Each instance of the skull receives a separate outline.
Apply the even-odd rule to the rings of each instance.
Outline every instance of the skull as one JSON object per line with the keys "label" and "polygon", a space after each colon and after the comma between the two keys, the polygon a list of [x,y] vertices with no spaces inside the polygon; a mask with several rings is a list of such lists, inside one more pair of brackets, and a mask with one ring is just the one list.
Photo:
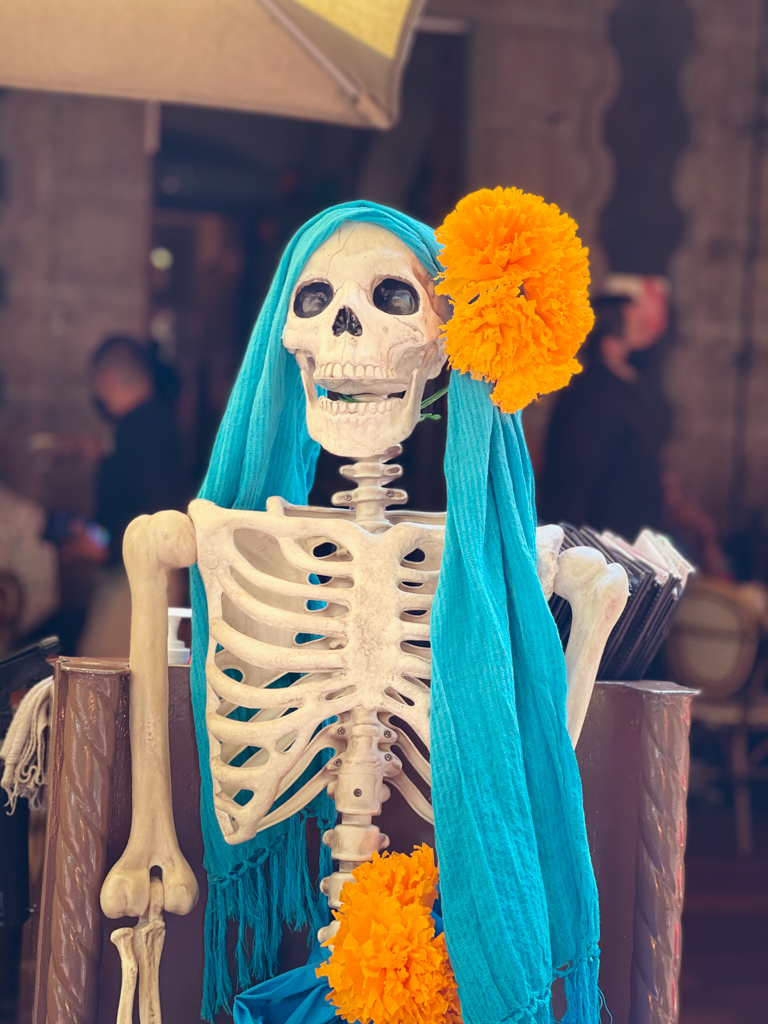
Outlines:
{"label": "skull", "polygon": [[[379,226],[362,222],[346,222],[312,254],[301,274],[293,294],[282,343],[298,359],[307,401],[307,426],[310,435],[332,454],[359,458],[381,454],[410,435],[420,417],[421,402],[426,381],[438,375],[446,359],[439,330],[447,318],[447,303],[435,295],[432,279],[411,249],[393,233]],[[318,397],[317,386],[329,393]]]}

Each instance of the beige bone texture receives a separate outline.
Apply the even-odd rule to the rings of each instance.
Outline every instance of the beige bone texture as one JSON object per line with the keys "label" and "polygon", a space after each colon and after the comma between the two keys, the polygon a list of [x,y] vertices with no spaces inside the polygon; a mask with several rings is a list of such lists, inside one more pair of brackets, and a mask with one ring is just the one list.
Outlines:
{"label": "beige bone texture", "polygon": [[558,569],[554,582],[554,592],[569,601],[572,611],[572,626],[565,655],[568,685],[567,706],[567,728],[574,748],[578,740],[585,719],[602,655],[609,636],[625,607],[629,593],[628,576],[619,564],[608,564],[601,553],[592,548],[574,547],[561,553],[558,560]]}
{"label": "beige bone texture", "polygon": [[142,917],[149,906],[151,868],[162,871],[165,910],[178,914],[187,914],[197,902],[198,888],[194,874],[179,849],[172,815],[168,730],[167,610],[169,570],[192,565],[196,557],[195,533],[188,517],[178,512],[168,511],[135,519],[126,530],[123,553],[132,594],[130,712],[129,720],[132,770],[132,815],[130,836],[125,851],[109,873],[101,892],[101,906],[107,917]]}
{"label": "beige bone texture", "polygon": [[[301,809],[317,793],[328,786],[340,809],[348,804],[350,813],[377,815],[388,792],[382,780],[400,775],[400,762],[389,750],[388,717],[395,714],[407,724],[417,742],[429,745],[429,682],[430,676],[429,617],[443,549],[444,516],[424,514],[412,522],[405,512],[384,516],[385,488],[366,483],[361,504],[368,525],[384,528],[376,533],[359,525],[352,510],[303,510],[271,497],[264,512],[223,510],[203,500],[189,506],[198,541],[199,563],[208,601],[210,640],[206,670],[208,690],[208,726],[215,807],[223,834],[229,843],[239,843]],[[320,750],[331,748],[337,754],[287,802],[270,811],[275,801],[297,780]],[[357,738],[352,746],[353,726],[372,740],[365,753]],[[287,672],[301,675],[291,686],[272,688]],[[242,706],[253,710],[247,722],[228,717]],[[256,750],[237,768],[230,763],[248,747]],[[362,707],[375,716],[364,725],[356,714]],[[393,476],[379,459],[380,477],[387,482]],[[347,783],[349,763],[356,763],[354,786]],[[374,493],[377,486],[382,494],[376,519]],[[333,715],[338,720],[321,730],[322,723]],[[419,812],[426,810],[413,793]]]}
{"label": "beige bone texture", "polygon": [[140,1024],[161,1024],[161,1008],[159,990],[159,968],[165,937],[165,926],[162,916],[162,911],[165,899],[163,882],[154,876],[151,881],[149,905],[146,912],[133,929],[133,946],[138,964],[139,1004],[139,1014]]}
{"label": "beige bone texture", "polygon": [[133,1024],[133,1011],[138,973],[138,964],[133,947],[134,928],[125,927],[114,930],[110,936],[110,940],[117,948],[121,963],[121,985],[118,1009],[116,1019],[116,1024]]}
{"label": "beige bone texture", "polygon": [[[297,812],[325,788],[336,802],[339,823],[322,837],[340,868],[320,884],[332,907],[340,906],[340,890],[353,868],[389,843],[373,822],[394,785],[418,814],[432,821],[429,797],[430,615],[442,557],[445,515],[391,510],[408,496],[392,486],[402,471],[390,462],[418,421],[425,382],[439,373],[445,359],[439,332],[446,313],[423,266],[396,236],[371,224],[345,224],[309,258],[292,296],[282,344],[297,358],[306,395],[308,432],[327,450],[355,460],[341,471],[349,485],[333,497],[333,509],[290,505],[277,495],[268,499],[265,512],[222,509],[205,500],[192,502],[189,517],[169,511],[134,521],[126,535],[125,555],[134,605],[131,642],[131,735],[133,770],[133,817],[129,843],[102,890],[102,905],[108,916],[138,916],[143,945],[132,944],[145,1001],[146,1022],[160,1020],[156,988],[140,978],[158,962],[162,941],[150,908],[151,868],[161,869],[160,908],[186,914],[198,898],[196,882],[178,847],[171,810],[167,720],[167,573],[198,562],[207,597],[210,640],[206,663],[206,715],[214,805],[223,838],[235,845]],[[560,554],[563,532],[547,526],[537,533],[537,568],[546,598],[557,592],[572,602],[574,621],[567,653],[569,733],[576,743],[604,644],[626,600],[626,577],[595,551],[575,548]],[[274,806],[323,750],[333,754],[284,804]],[[382,302],[381,288],[400,291],[403,304]],[[304,289],[316,285],[313,301],[303,302]]]}
{"label": "beige bone texture", "polygon": [[[438,375],[446,359],[439,333],[448,313],[445,301],[435,295],[433,281],[410,248],[394,234],[374,224],[349,222],[341,226],[309,259],[295,287],[282,341],[299,363],[307,401],[307,424],[310,435],[327,450],[342,456],[358,458],[380,454],[409,436],[420,418],[420,405],[426,381]],[[388,312],[376,306],[378,285],[393,279],[412,289],[418,309],[405,315]],[[326,284],[333,294],[327,305],[312,316],[297,315],[295,299],[308,284]],[[359,398],[357,402],[341,402],[317,395],[317,387]],[[338,324],[339,315],[354,317],[354,327],[340,332]]]}
{"label": "beige bone texture", "polygon": [[165,936],[165,926],[162,916],[163,898],[163,885],[159,878],[153,876],[151,880],[149,905],[146,912],[133,928],[121,928],[113,931],[110,937],[120,955],[122,974],[120,996],[116,1024],[132,1024],[137,978],[139,991],[139,1024],[162,1024],[159,990],[159,968]]}

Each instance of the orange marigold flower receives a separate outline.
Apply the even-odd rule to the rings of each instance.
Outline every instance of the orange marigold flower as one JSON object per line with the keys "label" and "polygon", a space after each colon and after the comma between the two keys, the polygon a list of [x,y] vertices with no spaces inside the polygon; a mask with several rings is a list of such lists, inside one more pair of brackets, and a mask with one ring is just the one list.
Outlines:
{"label": "orange marigold flower", "polygon": [[394,896],[404,905],[413,902],[420,902],[430,910],[436,898],[438,872],[434,859],[434,852],[427,844],[423,844],[410,855],[399,853],[382,855],[374,853],[371,861],[360,864],[353,872],[355,883],[348,883],[342,890],[341,897],[344,902],[360,898],[362,894],[376,894],[381,893]]}
{"label": "orange marigold flower", "polygon": [[453,318],[444,326],[446,349],[452,368],[495,383],[493,398],[504,412],[516,412],[537,396],[561,388],[580,367],[574,357],[595,320],[587,296],[589,281],[588,252],[576,235],[577,224],[553,204],[514,188],[482,189],[463,198],[435,235],[443,246],[441,260],[446,269],[436,291],[450,296],[454,304]]}
{"label": "orange marigold flower", "polygon": [[373,861],[361,865],[352,872],[356,882],[346,884],[342,890],[342,909],[334,914],[340,927],[328,945],[334,946],[330,959],[316,970],[318,975],[327,977],[331,988],[330,999],[337,1008],[336,1013],[350,1022],[358,1021],[362,1024],[461,1024],[461,1014],[456,985],[443,936],[435,937],[430,911],[436,895],[437,871],[432,850],[424,844],[412,854],[374,855]]}

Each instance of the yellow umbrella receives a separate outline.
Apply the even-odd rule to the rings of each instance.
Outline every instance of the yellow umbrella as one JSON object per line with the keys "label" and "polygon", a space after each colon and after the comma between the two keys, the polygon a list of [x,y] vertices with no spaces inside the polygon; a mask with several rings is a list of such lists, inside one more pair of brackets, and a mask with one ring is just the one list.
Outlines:
{"label": "yellow umbrella", "polygon": [[4,0],[0,17],[0,86],[215,106],[364,126],[389,127],[397,120],[400,80],[415,22],[424,0]]}

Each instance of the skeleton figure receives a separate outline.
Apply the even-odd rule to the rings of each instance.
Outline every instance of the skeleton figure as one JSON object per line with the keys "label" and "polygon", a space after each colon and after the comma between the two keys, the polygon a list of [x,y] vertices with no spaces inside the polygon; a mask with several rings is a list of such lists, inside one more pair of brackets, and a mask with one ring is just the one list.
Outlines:
{"label": "skeleton figure", "polygon": [[[334,509],[290,505],[277,495],[268,500],[265,512],[222,509],[204,499],[192,502],[188,516],[168,511],[134,521],[125,537],[125,560],[133,594],[131,721],[133,780],[133,823],[128,846],[103,885],[102,905],[108,917],[144,916],[150,901],[150,868],[162,871],[163,908],[185,915],[197,900],[197,884],[177,845],[171,809],[167,733],[166,623],[168,570],[198,563],[207,593],[210,639],[206,666],[208,735],[215,809],[225,842],[236,845],[295,813],[325,788],[335,801],[339,823],[322,837],[340,867],[321,886],[332,908],[340,905],[340,890],[351,870],[389,842],[373,822],[394,785],[420,816],[432,821],[432,806],[414,776],[429,784],[429,619],[441,563],[445,515],[388,510],[408,498],[391,484],[402,472],[389,462],[418,422],[425,383],[439,374],[445,359],[439,332],[449,310],[436,296],[430,276],[407,245],[395,235],[373,224],[347,222],[310,256],[294,290],[282,341],[301,369],[309,434],[325,449],[354,461],[340,470],[350,484],[333,496]],[[558,557],[563,531],[548,526],[538,532],[539,576],[547,598],[554,591],[572,602],[573,622],[567,656],[569,733],[574,745],[581,729],[604,644],[627,599],[626,575],[593,550],[571,549]],[[279,799],[302,777],[318,752],[330,749],[335,755],[287,800]]]}

